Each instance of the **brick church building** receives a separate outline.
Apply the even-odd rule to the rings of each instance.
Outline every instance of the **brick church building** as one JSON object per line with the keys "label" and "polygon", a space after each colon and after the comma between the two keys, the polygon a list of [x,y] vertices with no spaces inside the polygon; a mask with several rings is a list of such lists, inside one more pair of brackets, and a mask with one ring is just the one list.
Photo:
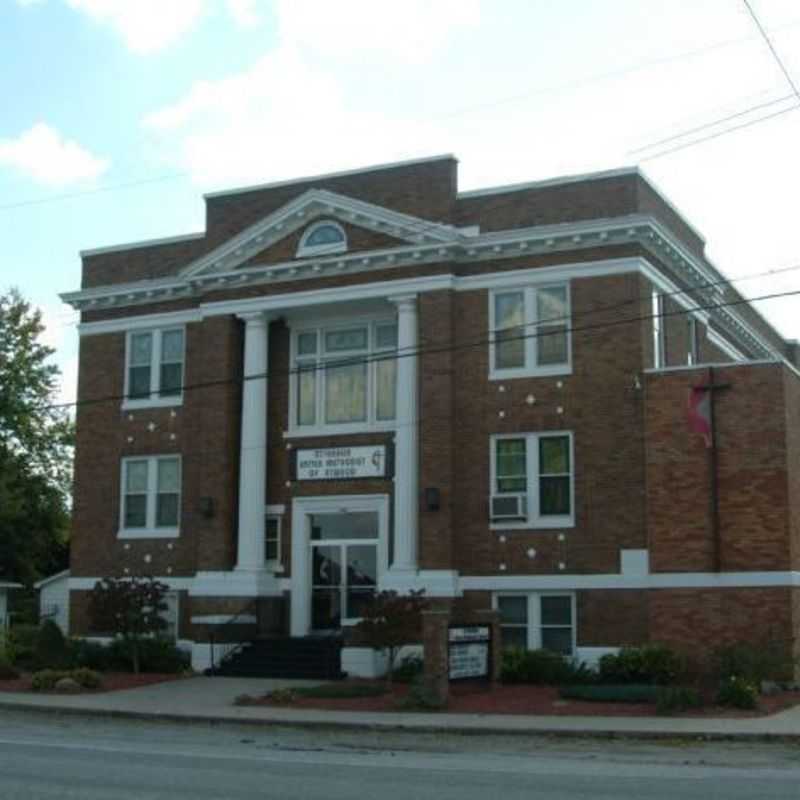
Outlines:
{"label": "brick church building", "polygon": [[[703,654],[721,643],[770,637],[797,648],[800,637],[800,387],[797,345],[784,340],[704,255],[704,239],[636,168],[459,192],[455,157],[443,156],[206,195],[205,232],[83,252],[82,288],[63,297],[81,313],[74,517],[69,585],[71,633],[91,636],[87,594],[102,576],[154,575],[171,587],[171,630],[199,668],[209,664],[211,639],[233,645],[259,637],[275,642],[317,636],[343,642],[342,666],[354,675],[374,673],[377,661],[347,635],[375,589],[423,589],[440,607],[460,614],[495,608],[505,644],[554,649],[590,662],[619,646],[655,640]],[[687,423],[687,398],[695,387],[713,406],[713,437],[703,437]]]}

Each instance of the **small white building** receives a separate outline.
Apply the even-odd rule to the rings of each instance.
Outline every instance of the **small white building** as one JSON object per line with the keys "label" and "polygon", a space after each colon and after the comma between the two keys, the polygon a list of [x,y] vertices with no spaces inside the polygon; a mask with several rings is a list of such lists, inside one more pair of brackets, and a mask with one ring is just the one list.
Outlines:
{"label": "small white building", "polygon": [[9,591],[15,589],[22,588],[22,584],[5,581],[0,581],[0,629],[5,628],[8,624],[8,607],[7,596]]}
{"label": "small white building", "polygon": [[39,591],[39,616],[40,622],[46,619],[52,619],[59,627],[66,637],[69,633],[69,590],[68,586],[70,571],[65,569],[34,584],[34,588]]}

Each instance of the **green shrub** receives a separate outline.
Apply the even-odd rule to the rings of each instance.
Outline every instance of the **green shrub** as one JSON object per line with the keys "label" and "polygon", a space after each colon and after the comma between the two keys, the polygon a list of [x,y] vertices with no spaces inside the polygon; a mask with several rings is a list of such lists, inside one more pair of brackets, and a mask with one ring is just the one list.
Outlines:
{"label": "green shrub", "polygon": [[2,650],[10,663],[24,666],[32,664],[34,657],[35,644],[39,631],[38,625],[15,625],[14,627],[6,629],[4,633],[0,633],[3,640]]}
{"label": "green shrub", "polygon": [[757,687],[744,678],[735,676],[730,676],[722,681],[719,686],[716,700],[719,705],[728,706],[740,709],[750,710],[756,708],[758,703],[758,692]]}
{"label": "green shrub", "polygon": [[294,703],[297,696],[294,689],[288,688],[278,688],[269,693],[269,697],[273,703],[281,705],[288,705]]}
{"label": "green shrub", "polygon": [[52,691],[60,679],[64,678],[70,678],[82,687],[89,689],[94,689],[99,688],[102,684],[101,676],[96,672],[89,669],[82,668],[74,670],[57,670],[49,669],[41,670],[33,674],[31,684],[31,688],[35,691]]}
{"label": "green shrub", "polygon": [[[190,659],[189,655],[178,649],[172,641],[156,637],[144,637],[139,642],[139,668],[142,673],[179,673],[189,668],[190,664]],[[131,671],[133,667],[133,660],[129,644],[121,638],[115,638],[108,647],[108,669],[124,671]]]}
{"label": "green shrub", "polygon": [[39,628],[34,647],[34,662],[37,667],[47,669],[64,669],[70,667],[70,655],[66,639],[57,624],[51,620],[45,620]]}
{"label": "green shrub", "polygon": [[583,664],[577,664],[563,655],[544,649],[530,651],[520,648],[511,648],[503,651],[501,666],[501,680],[505,683],[523,683],[553,685],[576,683],[588,683],[594,681],[594,673]]}
{"label": "green shrub", "polygon": [[577,684],[575,685],[561,687],[559,691],[560,696],[565,699],[582,700],[598,702],[645,703],[653,703],[657,701],[659,691],[659,687],[649,684],[623,684],[619,685],[607,684],[585,685]]}
{"label": "green shrub", "polygon": [[308,687],[294,688],[295,695],[314,698],[349,698],[368,697],[384,695],[387,691],[386,685],[380,684],[354,682],[334,682]]}
{"label": "green shrub", "polygon": [[746,642],[739,642],[716,649],[714,653],[714,674],[721,681],[736,676],[759,687],[764,680],[783,680],[791,677],[794,665],[790,650],[784,643],[770,639],[757,644]]}
{"label": "green shrub", "polygon": [[660,688],[657,695],[656,708],[658,713],[666,714],[700,708],[703,704],[701,694],[695,689],[690,687],[674,686],[666,686]]}
{"label": "green shrub", "polygon": [[418,676],[412,683],[407,694],[396,701],[396,707],[401,710],[410,711],[442,711],[446,706],[446,702],[436,691],[426,684],[422,676]]}
{"label": "green shrub", "polygon": [[49,691],[54,689],[56,683],[62,678],[70,676],[68,671],[49,669],[44,669],[33,674],[31,684],[31,688],[35,691]]}
{"label": "green shrub", "polygon": [[70,671],[69,676],[81,686],[88,689],[98,689],[102,684],[102,680],[100,674],[94,670],[86,668],[80,668]]}
{"label": "green shrub", "polygon": [[86,668],[102,672],[117,669],[127,668],[121,664],[114,664],[113,655],[110,648],[100,643],[81,639],[71,639],[68,643],[71,665],[76,668]]}
{"label": "green shrub", "polygon": [[0,658],[0,680],[14,680],[19,678],[19,673],[7,660]]}
{"label": "green shrub", "polygon": [[424,663],[422,656],[413,655],[415,656],[406,656],[402,661],[400,665],[393,670],[393,680],[402,683],[411,683],[415,678],[423,673]]}
{"label": "green shrub", "polygon": [[639,647],[624,647],[616,654],[607,654],[600,659],[599,666],[600,679],[604,682],[620,684],[624,683],[670,685],[681,679],[686,673],[686,659],[665,645],[649,644]]}

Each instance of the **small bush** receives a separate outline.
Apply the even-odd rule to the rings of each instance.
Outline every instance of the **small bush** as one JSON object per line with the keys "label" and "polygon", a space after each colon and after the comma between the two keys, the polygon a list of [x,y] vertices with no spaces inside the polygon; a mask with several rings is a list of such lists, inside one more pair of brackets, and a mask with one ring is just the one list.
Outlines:
{"label": "small bush", "polygon": [[594,678],[594,673],[583,664],[577,665],[563,655],[543,649],[530,651],[520,648],[511,648],[503,651],[501,666],[501,680],[505,683],[523,683],[553,685],[591,682]]}
{"label": "small bush", "polygon": [[0,633],[3,640],[3,650],[8,661],[16,665],[26,665],[33,664],[35,645],[39,630],[37,625],[15,625],[14,627],[6,629],[5,633]]}
{"label": "small bush", "polygon": [[31,684],[32,691],[50,691],[54,689],[55,685],[61,678],[69,676],[69,672],[65,671],[49,669],[44,669],[33,674]]}
{"label": "small bush", "polygon": [[598,702],[645,703],[654,703],[657,699],[660,688],[649,684],[623,684],[619,685],[603,684],[596,685],[575,685],[562,687],[559,691],[560,696],[565,699],[582,700]]}
{"label": "small bush", "polygon": [[758,702],[758,691],[755,685],[749,682],[744,678],[732,676],[723,680],[719,686],[716,700],[719,705],[727,706],[747,710],[756,709]]}
{"label": "small bush", "polygon": [[[141,638],[139,642],[139,670],[143,673],[179,673],[190,667],[190,656],[177,648],[172,641],[157,637]],[[129,644],[121,638],[117,638],[108,647],[108,668],[123,671],[131,671],[133,667],[133,660]]]}
{"label": "small bush", "polygon": [[0,659],[0,680],[14,680],[19,678],[19,672],[7,661],[3,659]]}
{"label": "small bush", "polygon": [[423,673],[424,665],[423,657],[414,655],[416,656],[408,656],[403,659],[400,665],[393,670],[393,680],[402,683],[411,683],[415,678]]}
{"label": "small bush", "polygon": [[84,668],[73,669],[69,674],[69,677],[76,681],[79,685],[87,689],[98,689],[102,684],[102,680],[100,674],[92,669]]}
{"label": "small bush", "polygon": [[288,705],[294,703],[297,696],[294,690],[290,688],[282,688],[273,690],[269,695],[269,699],[276,704],[283,705]]}
{"label": "small bush", "polygon": [[113,655],[110,648],[100,643],[81,639],[71,639],[68,643],[71,665],[76,668],[86,668],[102,672],[117,669],[124,669],[128,666],[114,663]]}
{"label": "small bush", "polygon": [[368,697],[384,695],[387,690],[385,685],[379,684],[355,682],[340,682],[336,683],[328,683],[317,686],[297,688],[294,691],[296,695],[314,698],[349,698]]}
{"label": "small bush", "polygon": [[702,698],[699,692],[695,689],[690,687],[671,686],[660,688],[657,695],[656,705],[657,713],[666,714],[700,708],[702,705]]}
{"label": "small bush", "polygon": [[33,674],[31,684],[31,688],[35,691],[52,691],[60,679],[64,678],[70,678],[84,688],[91,689],[99,688],[102,684],[101,676],[97,672],[88,669],[62,670],[44,669]]}
{"label": "small bush", "polygon": [[759,687],[763,681],[774,680],[783,680],[792,675],[794,663],[789,648],[782,643],[774,640],[768,640],[758,644],[739,642],[718,648],[714,653],[714,673],[721,682],[735,676]]}
{"label": "small bush", "polygon": [[57,624],[51,620],[45,620],[40,627],[35,641],[34,656],[34,662],[37,667],[47,669],[67,669],[70,665],[70,655],[66,639]]}
{"label": "small bush", "polygon": [[599,666],[600,679],[604,682],[619,684],[623,683],[669,685],[673,684],[684,676],[687,668],[685,658],[664,645],[652,644],[639,647],[624,647],[616,654],[607,654],[600,659]]}
{"label": "small bush", "polygon": [[442,711],[446,706],[446,701],[435,691],[427,685],[421,676],[418,676],[412,683],[408,693],[403,697],[396,701],[396,705],[398,709],[408,711]]}

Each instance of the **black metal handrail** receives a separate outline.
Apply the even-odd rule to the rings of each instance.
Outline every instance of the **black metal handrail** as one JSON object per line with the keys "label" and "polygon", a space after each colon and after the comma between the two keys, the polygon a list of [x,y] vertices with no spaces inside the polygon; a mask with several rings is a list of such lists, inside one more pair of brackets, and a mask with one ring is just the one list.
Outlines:
{"label": "black metal handrail", "polygon": [[[215,627],[217,635],[228,630],[233,626],[237,624],[242,624],[239,619],[248,613],[256,616],[256,628],[258,628],[258,602],[255,598],[238,611],[220,626],[210,626],[208,634],[208,641],[210,648],[210,666],[209,670],[211,675],[216,674],[215,655]],[[245,642],[240,642],[225,654],[222,660],[229,658],[237,652],[244,646]]]}

